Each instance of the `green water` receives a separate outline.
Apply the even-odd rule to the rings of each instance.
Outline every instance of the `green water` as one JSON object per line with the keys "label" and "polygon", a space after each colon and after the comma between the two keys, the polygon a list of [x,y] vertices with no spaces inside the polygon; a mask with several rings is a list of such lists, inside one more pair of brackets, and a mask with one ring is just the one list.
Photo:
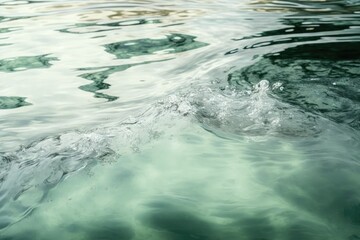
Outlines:
{"label": "green water", "polygon": [[144,239],[165,240],[360,240],[360,94],[359,90],[360,64],[360,2],[352,0],[298,1],[172,1],[0,1],[0,240],[65,240],[140,240]]}

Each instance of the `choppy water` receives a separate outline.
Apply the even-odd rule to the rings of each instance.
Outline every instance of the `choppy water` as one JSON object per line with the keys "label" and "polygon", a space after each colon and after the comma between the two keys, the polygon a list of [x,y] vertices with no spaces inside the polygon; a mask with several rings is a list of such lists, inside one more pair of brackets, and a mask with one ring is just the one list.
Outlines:
{"label": "choppy water", "polygon": [[360,240],[360,2],[356,0],[289,1],[151,1],[14,1],[0,1],[0,239],[13,240],[21,239],[138,240],[146,239],[195,240],[243,239],[248,240]]}

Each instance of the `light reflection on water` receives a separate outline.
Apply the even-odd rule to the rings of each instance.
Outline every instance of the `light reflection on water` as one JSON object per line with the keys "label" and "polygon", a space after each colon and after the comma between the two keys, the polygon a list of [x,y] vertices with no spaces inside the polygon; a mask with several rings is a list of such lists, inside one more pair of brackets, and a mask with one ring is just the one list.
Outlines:
{"label": "light reflection on water", "polygon": [[0,239],[88,239],[296,239],[360,239],[359,146],[359,93],[358,89],[359,63],[358,3],[354,1],[255,1],[248,4],[225,1],[179,1],[172,3],[157,1],[133,1],[121,2],[99,1],[1,1],[0,32],[0,127]]}

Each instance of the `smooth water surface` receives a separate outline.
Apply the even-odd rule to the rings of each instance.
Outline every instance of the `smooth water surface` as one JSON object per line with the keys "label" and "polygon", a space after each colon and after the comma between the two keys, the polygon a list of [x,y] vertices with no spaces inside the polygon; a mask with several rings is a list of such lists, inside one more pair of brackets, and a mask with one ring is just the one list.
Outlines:
{"label": "smooth water surface", "polygon": [[36,239],[123,240],[135,239],[198,240],[241,239],[248,240],[360,240],[360,4],[357,0],[219,1],[155,1],[151,0],[121,1],[11,1],[0,1],[0,240]]}

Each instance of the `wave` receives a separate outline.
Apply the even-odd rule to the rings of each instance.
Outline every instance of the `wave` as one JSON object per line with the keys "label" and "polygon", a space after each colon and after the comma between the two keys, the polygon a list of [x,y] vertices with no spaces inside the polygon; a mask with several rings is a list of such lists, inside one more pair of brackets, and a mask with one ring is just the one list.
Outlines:
{"label": "wave", "polygon": [[[262,80],[250,90],[236,92],[232,90],[222,91],[209,86],[180,92],[159,101],[137,117],[131,117],[115,126],[99,126],[98,128],[86,131],[73,131],[42,139],[22,147],[15,152],[2,154],[0,160],[1,165],[0,184],[1,197],[0,202],[0,225],[2,229],[25,217],[42,202],[50,190],[69,176],[81,170],[91,168],[94,164],[109,161],[121,155],[141,151],[141,147],[167,133],[174,126],[184,121],[196,122],[206,129],[220,136],[234,137],[239,138],[253,136],[290,136],[295,137],[314,136],[320,132],[319,120],[314,115],[306,113],[272,97],[270,93],[275,86],[270,86],[268,81]],[[12,209],[10,215],[8,209]]]}

